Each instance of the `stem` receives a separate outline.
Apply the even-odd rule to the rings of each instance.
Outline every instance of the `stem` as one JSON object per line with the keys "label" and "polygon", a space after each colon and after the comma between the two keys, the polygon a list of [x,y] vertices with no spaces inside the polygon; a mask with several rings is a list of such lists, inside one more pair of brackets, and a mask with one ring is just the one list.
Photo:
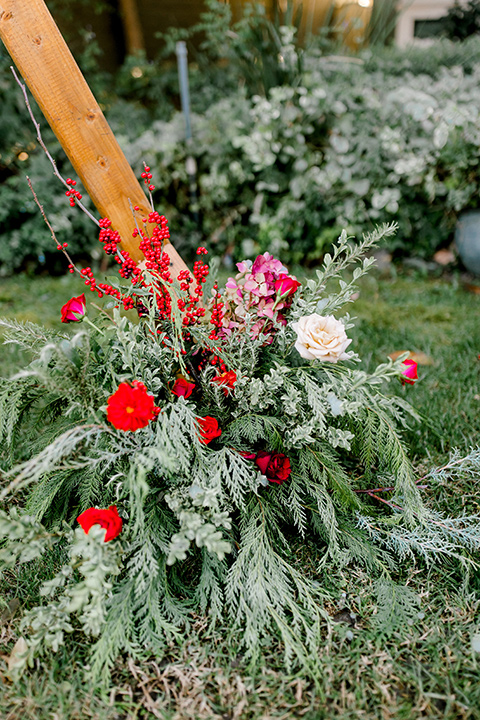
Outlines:
{"label": "stem", "polygon": [[103,336],[105,336],[105,333],[101,330],[93,323],[89,320],[87,316],[84,316],[83,318],[83,322],[85,322],[88,324]]}
{"label": "stem", "polygon": [[76,266],[69,254],[66,250],[57,239],[54,231],[47,217],[43,207],[39,201],[32,184],[29,176],[26,176],[27,182],[33,195],[35,202],[39,208],[45,222],[51,233],[52,238],[68,260],[71,266],[73,266],[74,270],[81,276],[80,270]]}
{"label": "stem", "polygon": [[[10,66],[11,71],[16,81],[23,93],[24,101],[32,121],[35,127],[37,135],[37,140],[45,153],[53,168],[55,176],[68,188],[69,186],[58,170],[56,163],[47,148],[42,137],[39,123],[36,120],[30,105],[25,85],[20,80],[17,75],[13,66]],[[97,226],[100,226],[99,222],[79,200],[75,198],[75,201],[78,206]]]}

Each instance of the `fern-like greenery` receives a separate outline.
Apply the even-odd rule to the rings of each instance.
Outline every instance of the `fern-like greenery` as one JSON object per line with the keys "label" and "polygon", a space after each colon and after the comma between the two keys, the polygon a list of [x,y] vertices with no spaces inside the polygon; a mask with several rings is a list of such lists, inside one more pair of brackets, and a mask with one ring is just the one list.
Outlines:
{"label": "fern-like greenery", "polygon": [[[99,316],[92,330],[57,334],[30,324],[8,323],[7,339],[31,350],[34,360],[14,377],[0,382],[0,438],[4,475],[0,498],[6,504],[14,495],[22,510],[0,513],[1,567],[40,560],[55,544],[64,547],[67,563],[43,585],[44,605],[30,610],[24,620],[28,648],[16,666],[19,672],[47,649],[56,650],[70,631],[92,636],[91,674],[107,682],[112,665],[121,652],[137,657],[147,652],[160,654],[188,628],[192,612],[208,615],[211,624],[228,621],[253,662],[266,642],[281,642],[287,666],[302,666],[312,677],[319,672],[315,660],[326,622],[323,569],[361,562],[378,578],[379,623],[394,618],[402,622],[416,612],[416,600],[391,583],[389,576],[399,559],[457,557],[464,563],[479,548],[480,518],[447,519],[438,516],[424,505],[401,429],[418,418],[406,402],[385,392],[389,382],[400,382],[404,360],[388,361],[369,375],[362,370],[359,358],[352,353],[327,362],[303,359],[296,348],[295,322],[305,316],[335,314],[350,301],[355,282],[372,265],[362,255],[395,228],[387,225],[356,244],[344,234],[316,278],[286,297],[277,292],[275,308],[282,302],[282,316],[266,321],[252,303],[244,308],[245,320],[213,331],[208,319],[215,306],[193,324],[185,323],[179,284],[170,287],[171,316],[158,315],[157,294],[166,294],[165,282],[147,272],[152,293],[140,288],[136,297],[141,306],[140,321],[133,322],[114,307],[112,318]],[[107,420],[106,408],[122,383],[141,382],[159,409],[133,432]],[[105,543],[105,530],[94,523],[87,535],[75,519],[91,507],[102,511],[115,505],[123,524],[122,533]],[[307,569],[292,552],[299,537],[304,544],[314,544],[322,561]],[[219,431],[206,439],[201,422],[212,419]],[[180,375],[194,392],[173,392]],[[352,265],[354,278],[347,282],[341,273]],[[338,289],[326,295],[326,286],[338,281]],[[264,324],[261,334],[253,332],[260,317]],[[217,298],[233,303],[227,292]],[[285,268],[275,281],[284,281]]]}

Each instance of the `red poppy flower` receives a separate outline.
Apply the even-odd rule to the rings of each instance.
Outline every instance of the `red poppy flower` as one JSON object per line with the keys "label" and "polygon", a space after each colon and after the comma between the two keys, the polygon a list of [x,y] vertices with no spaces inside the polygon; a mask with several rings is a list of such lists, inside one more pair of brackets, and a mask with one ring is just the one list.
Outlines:
{"label": "red poppy flower", "polygon": [[80,322],[86,314],[86,303],[85,294],[79,295],[81,296],[71,298],[61,309],[61,320],[63,323]]}
{"label": "red poppy flower", "polygon": [[192,394],[195,384],[188,381],[183,377],[176,378],[176,380],[172,389],[172,393],[177,396],[182,396],[188,398]]}
{"label": "red poppy flower", "polygon": [[417,362],[411,359],[405,359],[402,364],[406,367],[402,368],[401,379],[402,384],[414,384],[418,378],[417,371]]}
{"label": "red poppy flower", "polygon": [[237,374],[233,371],[229,371],[220,374],[212,379],[211,382],[223,387],[224,393],[226,396],[230,391],[234,389],[234,385],[237,379]]}
{"label": "red poppy flower", "polygon": [[106,509],[89,508],[76,518],[86,535],[94,524],[106,529],[104,542],[108,542],[118,536],[122,529],[122,520],[119,516],[116,506],[113,505]]}
{"label": "red poppy flower", "polygon": [[287,480],[291,473],[290,459],[282,453],[270,453],[262,451],[256,454],[255,462],[262,474],[266,476],[269,481],[274,483],[281,484],[286,480]]}
{"label": "red poppy flower", "polygon": [[220,436],[222,432],[220,428],[216,419],[210,416],[207,416],[202,418],[198,418],[198,423],[200,427],[199,438],[200,442],[205,444],[209,444],[212,440]]}
{"label": "red poppy flower", "polygon": [[153,418],[158,414],[158,410],[155,406],[153,396],[148,393],[144,384],[138,381],[134,381],[131,385],[125,382],[120,384],[116,392],[108,398],[107,419],[117,429],[127,431],[135,431],[140,428],[146,427]]}

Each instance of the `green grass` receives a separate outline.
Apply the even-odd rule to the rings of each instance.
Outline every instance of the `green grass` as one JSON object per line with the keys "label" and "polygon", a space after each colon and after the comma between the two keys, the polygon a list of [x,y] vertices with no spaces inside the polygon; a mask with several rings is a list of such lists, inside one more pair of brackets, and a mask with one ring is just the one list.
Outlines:
{"label": "green grass", "polygon": [[[420,615],[415,623],[389,634],[374,626],[376,609],[371,577],[362,569],[352,567],[326,574],[337,599],[327,609],[332,617],[345,607],[357,615],[354,626],[342,621],[325,627],[325,643],[321,650],[323,675],[316,687],[304,678],[286,673],[278,647],[265,647],[263,664],[253,672],[226,630],[211,633],[200,618],[182,647],[173,647],[163,659],[146,658],[140,666],[124,659],[116,666],[113,691],[105,697],[94,694],[83,682],[83,644],[87,641],[80,636],[72,637],[67,647],[40,664],[13,686],[7,678],[6,660],[18,633],[18,619],[0,610],[0,717],[5,720],[51,720],[55,718],[109,720],[141,718],[239,720],[300,717],[308,720],[369,718],[480,720],[480,654],[473,651],[470,639],[480,631],[480,580],[478,570],[462,575],[453,567],[426,567],[420,563],[406,567],[398,577],[421,597]],[[373,272],[362,284],[359,298],[349,311],[357,317],[352,346],[361,356],[367,370],[385,359],[389,353],[405,350],[424,353],[431,364],[419,365],[419,382],[413,386],[391,388],[404,396],[426,417],[423,426],[409,428],[407,436],[419,474],[446,461],[453,447],[465,454],[478,443],[480,424],[480,295],[466,291],[458,277],[424,277],[414,273],[383,277]],[[70,277],[57,279],[46,278],[1,280],[0,315],[60,327],[60,307],[72,296],[83,292],[77,279]],[[460,471],[425,489],[431,505],[448,514],[480,513],[477,476]],[[20,608],[32,602],[41,578],[37,573],[34,581],[27,571],[6,578],[8,599],[19,598]],[[0,346],[0,374],[15,373],[22,358],[9,346]],[[304,563],[305,550],[300,547],[292,549]],[[315,568],[314,556],[307,560]]]}

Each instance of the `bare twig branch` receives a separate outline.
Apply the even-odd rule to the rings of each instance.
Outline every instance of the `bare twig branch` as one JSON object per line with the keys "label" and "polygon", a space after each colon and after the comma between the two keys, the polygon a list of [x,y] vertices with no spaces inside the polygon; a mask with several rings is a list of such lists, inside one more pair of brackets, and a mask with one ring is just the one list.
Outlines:
{"label": "bare twig branch", "polygon": [[[69,186],[58,170],[56,163],[47,148],[42,137],[39,123],[36,120],[30,105],[27,93],[26,87],[20,80],[17,75],[13,66],[9,66],[13,75],[22,92],[27,109],[36,130],[38,142],[42,148],[51,164],[55,175],[64,185],[65,187],[69,188]],[[99,227],[99,222],[79,200],[75,198],[75,201],[79,208]]]}
{"label": "bare twig branch", "polygon": [[79,275],[81,275],[80,270],[76,266],[69,254],[63,246],[58,240],[52,227],[47,217],[43,207],[39,201],[29,176],[26,176],[27,182],[33,195],[35,202],[39,208],[43,218],[45,222],[51,233],[52,238],[56,244],[57,248],[61,250],[69,262],[69,263]]}

